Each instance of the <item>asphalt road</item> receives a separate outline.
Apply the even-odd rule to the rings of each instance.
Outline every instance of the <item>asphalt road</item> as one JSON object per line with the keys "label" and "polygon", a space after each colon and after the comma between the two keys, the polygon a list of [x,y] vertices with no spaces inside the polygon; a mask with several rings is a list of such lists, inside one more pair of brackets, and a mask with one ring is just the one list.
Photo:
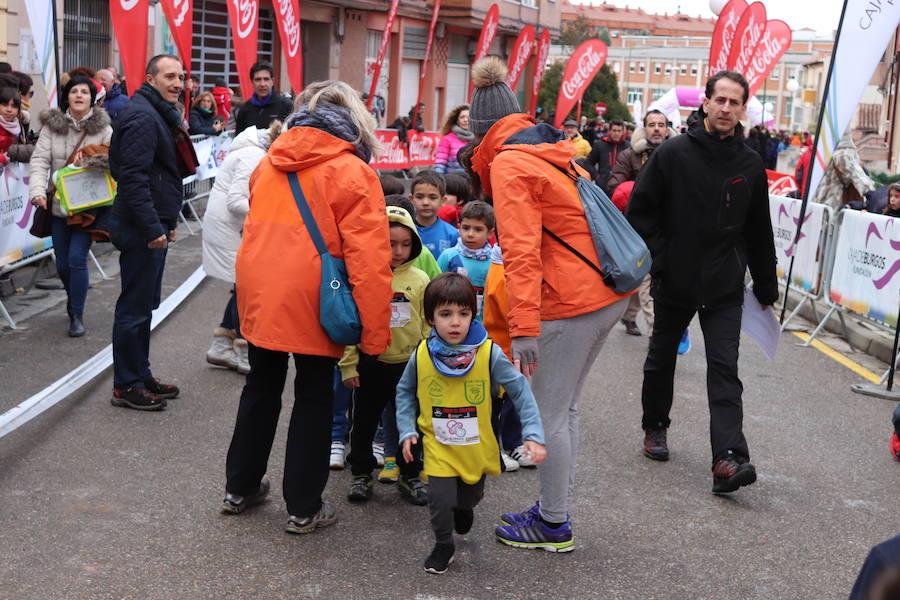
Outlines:
{"label": "asphalt road", "polygon": [[[870,546],[900,532],[900,466],[889,459],[886,449],[892,403],[848,392],[861,378],[813,349],[796,347],[794,336],[784,335],[777,363],[770,363],[746,337],[740,365],[745,388],[745,428],[760,482],[729,497],[712,496],[703,348],[696,326],[693,351],[679,360],[670,442],[675,457],[668,463],[655,463],[641,456],[639,389],[647,338],[629,337],[617,326],[593,369],[580,405],[582,444],[574,517],[577,549],[568,555],[515,549],[498,544],[491,533],[501,511],[530,507],[538,492],[536,471],[521,471],[490,479],[472,531],[457,542],[457,559],[446,576],[426,575],[420,565],[433,544],[426,509],[405,504],[392,486],[377,484],[375,499],[360,507],[344,500],[350,473],[333,473],[325,496],[338,507],[339,523],[306,537],[283,533],[287,514],[280,493],[285,431],[293,398],[285,394],[281,426],[269,465],[274,492],[267,503],[239,517],[218,514],[224,480],[224,460],[243,379],[238,374],[208,367],[203,358],[227,298],[226,285],[209,279],[154,333],[151,353],[156,376],[180,384],[183,394],[162,413],[142,413],[110,407],[111,376],[108,371],[65,401],[0,440],[0,599],[398,598],[424,600],[476,598],[741,599],[844,599]],[[88,336],[79,340],[66,339],[64,305],[58,304],[27,320],[20,331],[0,330],[0,412],[28,397],[108,344],[118,279],[94,283],[87,312]],[[178,242],[170,254],[166,294],[199,265],[199,236]]]}

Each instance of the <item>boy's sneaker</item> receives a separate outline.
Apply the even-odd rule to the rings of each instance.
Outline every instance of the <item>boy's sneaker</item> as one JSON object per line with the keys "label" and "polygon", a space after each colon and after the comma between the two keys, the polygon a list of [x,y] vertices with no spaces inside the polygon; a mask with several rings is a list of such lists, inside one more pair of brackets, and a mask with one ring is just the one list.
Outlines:
{"label": "boy's sneaker", "polygon": [[746,461],[740,461],[737,457],[732,454],[716,462],[712,468],[713,474],[713,487],[712,492],[717,494],[734,492],[740,487],[752,484],[756,481],[757,477],[754,465]]}
{"label": "boy's sneaker", "polygon": [[163,400],[174,399],[178,398],[181,389],[174,385],[161,383],[153,377],[144,379],[145,388],[151,393]]}
{"label": "boy's sneaker", "polygon": [[501,524],[506,525],[518,526],[530,520],[533,515],[540,516],[540,499],[532,507],[521,513],[503,513],[500,518]]}
{"label": "boy's sneaker", "polygon": [[383,467],[385,462],[384,449],[384,443],[373,443],[372,448],[373,455],[376,461],[377,466]]}
{"label": "boy's sneaker", "polygon": [[333,506],[327,502],[323,502],[321,507],[315,515],[307,517],[302,517],[290,516],[285,531],[294,534],[299,534],[310,533],[319,528],[323,528],[334,524],[337,520],[336,512]]}
{"label": "boy's sneaker", "polygon": [[453,561],[455,554],[455,546],[452,544],[436,544],[431,553],[424,562],[424,570],[429,573],[436,574],[442,574],[446,572],[449,566]]}
{"label": "boy's sneaker", "polygon": [[505,472],[510,472],[518,470],[520,464],[514,459],[505,451],[501,449],[501,456],[503,463]]}
{"label": "boy's sneaker", "polygon": [[678,355],[683,355],[687,353],[691,350],[691,345],[690,332],[689,328],[686,328],[679,343],[678,349],[677,351]]}
{"label": "boy's sneaker", "polygon": [[465,535],[471,530],[474,520],[474,509],[453,509],[454,523],[454,527],[456,534]]}
{"label": "boy's sneaker", "polygon": [[517,462],[520,467],[527,468],[536,468],[537,464],[535,463],[526,455],[524,445],[520,445],[511,452],[509,454],[512,459]]}
{"label": "boy's sneaker", "polygon": [[221,508],[221,512],[225,514],[232,514],[234,515],[242,513],[247,507],[263,502],[270,490],[270,485],[268,479],[263,479],[260,483],[259,487],[257,491],[247,496],[240,496],[226,492]]}
{"label": "boy's sneaker", "polygon": [[160,398],[145,388],[139,387],[133,387],[125,389],[114,389],[111,403],[113,406],[129,408],[144,411],[159,411],[166,408],[167,400]]}
{"label": "boy's sneaker", "polygon": [[638,336],[642,336],[641,332],[635,321],[631,321],[623,319],[621,322],[625,325],[627,335]]}
{"label": "boy's sneaker", "polygon": [[889,446],[891,455],[894,460],[900,462],[900,439],[895,431],[891,437]]}
{"label": "boy's sneaker", "polygon": [[364,502],[370,499],[373,493],[373,478],[369,475],[365,475],[361,476],[354,476],[347,495],[348,500],[355,502]]}
{"label": "boy's sneaker", "polygon": [[397,483],[399,476],[399,468],[395,457],[385,457],[385,461],[384,468],[378,473],[378,481],[387,484]]}
{"label": "boy's sneaker", "polygon": [[333,441],[331,445],[331,451],[330,455],[329,468],[333,470],[342,470],[345,466],[345,444],[342,442],[335,442]]}
{"label": "boy's sneaker", "polygon": [[398,488],[402,497],[408,502],[414,505],[423,506],[428,504],[428,486],[418,478],[408,478],[400,476],[398,480]]}
{"label": "boy's sneaker", "polygon": [[667,429],[664,428],[660,429],[651,429],[645,430],[645,434],[643,444],[643,452],[645,456],[651,459],[659,461],[668,461],[670,456],[670,452],[667,445]]}
{"label": "boy's sneaker", "polygon": [[550,528],[542,521],[539,515],[531,515],[528,520],[519,525],[502,525],[495,528],[495,534],[498,541],[510,546],[531,549],[541,549],[553,552],[568,552],[574,550],[574,538],[570,519],[557,528]]}

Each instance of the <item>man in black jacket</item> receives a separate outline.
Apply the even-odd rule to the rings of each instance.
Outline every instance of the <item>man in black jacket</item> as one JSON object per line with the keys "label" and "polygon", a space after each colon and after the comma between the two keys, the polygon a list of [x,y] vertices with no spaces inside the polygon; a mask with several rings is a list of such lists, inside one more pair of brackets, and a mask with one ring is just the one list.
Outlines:
{"label": "man in black jacket", "polygon": [[748,265],[753,278],[753,292],[764,309],[777,301],[776,259],[768,203],[767,180],[760,156],[745,145],[740,119],[745,111],[750,88],[741,74],[724,70],[708,79],[703,107],[706,117],[693,128],[658,147],[638,176],[627,212],[628,219],[645,240],[652,254],[652,291],[655,309],[655,321],[644,371],[642,395],[645,456],[658,460],[669,459],[666,437],[672,400],[676,352],[680,337],[695,313],[699,313],[707,351],[707,381],[713,466],[713,493],[728,493],[757,480],[742,427],[742,386],[737,369],[745,273]]}
{"label": "man in black jacket", "polygon": [[120,251],[121,292],[116,305],[113,332],[114,386],[113,405],[140,410],[163,410],[167,400],[179,396],[178,387],[158,382],[150,372],[149,352],[151,313],[159,304],[162,278],[168,243],[174,242],[178,215],[183,197],[182,180],[184,167],[175,138],[189,141],[180,113],[175,106],[184,87],[184,70],[179,58],[171,55],[160,55],[151,59],[146,68],[146,80],[121,112],[111,140],[109,161],[112,174],[119,188],[110,219],[110,239]]}
{"label": "man in black jacket", "polygon": [[587,160],[593,167],[597,174],[595,181],[609,196],[607,185],[613,168],[616,164],[620,154],[629,147],[629,143],[625,136],[625,123],[620,120],[611,120],[608,134],[595,141]]}
{"label": "man in black jacket", "polygon": [[267,130],[275,119],[283,121],[293,110],[292,102],[274,89],[273,69],[272,65],[266,62],[257,62],[250,68],[250,77],[255,91],[238,110],[236,118],[235,136],[248,127],[254,126],[262,130]]}

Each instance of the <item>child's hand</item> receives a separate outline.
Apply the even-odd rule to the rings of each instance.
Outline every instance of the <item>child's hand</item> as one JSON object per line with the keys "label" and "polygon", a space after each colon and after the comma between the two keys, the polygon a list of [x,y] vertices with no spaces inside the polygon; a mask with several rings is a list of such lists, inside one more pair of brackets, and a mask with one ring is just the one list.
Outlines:
{"label": "child's hand", "polygon": [[546,459],[546,450],[545,446],[533,441],[524,441],[524,447],[525,453],[535,464],[539,465]]}
{"label": "child's hand", "polygon": [[413,462],[413,457],[411,449],[411,446],[418,444],[417,437],[413,436],[403,441],[402,448],[403,456],[406,462],[409,463]]}
{"label": "child's hand", "polygon": [[343,382],[344,385],[349,388],[358,388],[360,385],[360,381],[358,376],[352,377],[345,380]]}

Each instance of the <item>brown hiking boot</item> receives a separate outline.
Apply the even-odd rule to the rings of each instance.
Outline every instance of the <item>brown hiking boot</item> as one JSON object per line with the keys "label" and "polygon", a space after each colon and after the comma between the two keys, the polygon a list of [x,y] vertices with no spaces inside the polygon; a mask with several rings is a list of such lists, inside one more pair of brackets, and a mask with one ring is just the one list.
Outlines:
{"label": "brown hiking boot", "polygon": [[659,461],[668,461],[670,453],[667,444],[667,429],[656,429],[654,430],[645,430],[645,435],[643,445],[643,451],[644,455],[651,459]]}

